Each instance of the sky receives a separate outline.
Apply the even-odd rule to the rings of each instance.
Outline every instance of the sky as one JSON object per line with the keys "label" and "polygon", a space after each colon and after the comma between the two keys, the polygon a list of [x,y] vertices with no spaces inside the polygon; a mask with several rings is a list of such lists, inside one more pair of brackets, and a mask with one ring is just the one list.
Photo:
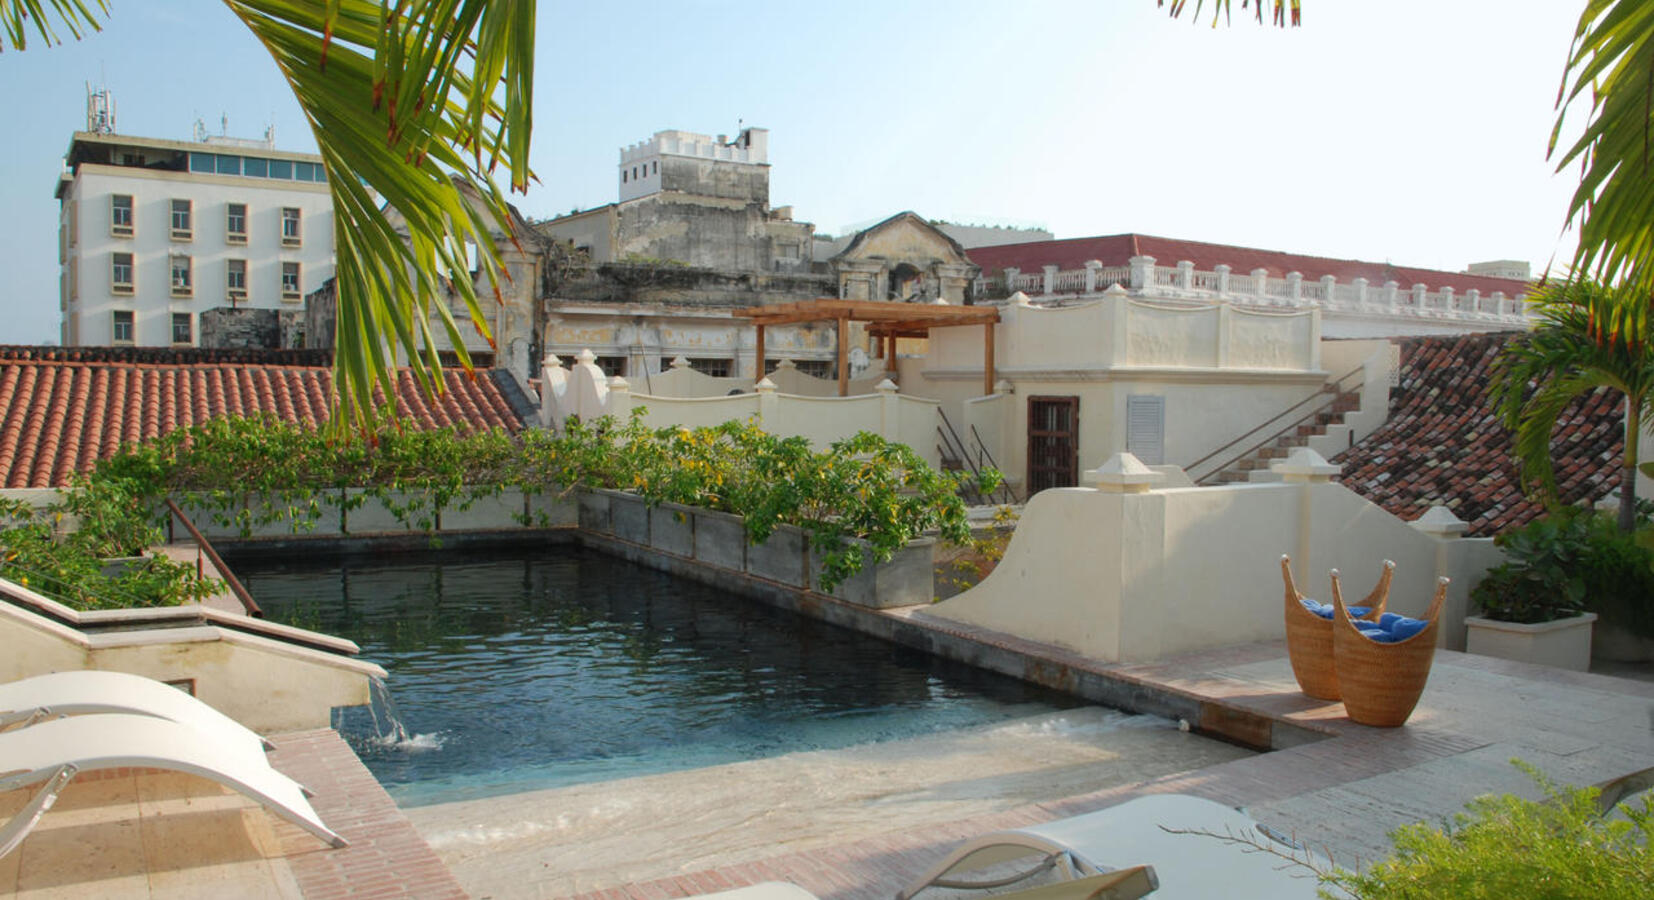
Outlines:
{"label": "sky", "polygon": [[[1573,252],[1564,214],[1578,175],[1545,159],[1557,91],[1580,1],[1512,5],[1501,0],[1304,0],[1304,27],[1280,31],[1239,15],[1229,27],[1169,17],[1150,0],[984,2],[635,0],[624,4],[543,2],[538,10],[532,163],[539,182],[514,200],[525,215],[544,218],[617,200],[618,150],[666,129],[733,135],[741,123],[770,129],[771,200],[829,235],[906,210],[947,221],[1040,226],[1063,238],[1129,232],[1457,271],[1474,261],[1520,258],[1539,271]],[[103,31],[62,46],[0,53],[6,127],[0,137],[0,257],[7,274],[0,344],[56,343],[58,331],[57,203],[51,196],[71,134],[85,127],[86,84],[107,85],[116,100],[118,133],[188,141],[198,119],[211,131],[254,138],[273,125],[279,149],[314,151],[309,128],[268,55],[222,5],[205,0],[114,0]]]}

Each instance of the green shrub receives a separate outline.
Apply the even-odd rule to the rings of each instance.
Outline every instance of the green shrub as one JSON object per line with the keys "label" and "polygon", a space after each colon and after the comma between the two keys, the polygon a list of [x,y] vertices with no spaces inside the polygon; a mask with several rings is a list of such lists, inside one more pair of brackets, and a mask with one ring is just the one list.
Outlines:
{"label": "green shrub", "polygon": [[[1325,883],[1363,900],[1402,898],[1454,900],[1528,898],[1633,900],[1654,897],[1654,855],[1649,838],[1654,835],[1654,797],[1619,806],[1616,814],[1604,815],[1599,809],[1597,788],[1559,788],[1531,766],[1512,760],[1531,775],[1544,791],[1544,801],[1533,801],[1510,795],[1478,798],[1444,827],[1419,824],[1402,827],[1391,834],[1396,854],[1360,873],[1336,872],[1325,878]],[[1323,889],[1323,896],[1341,896]]]}
{"label": "green shrub", "polygon": [[1587,510],[1561,509],[1499,536],[1495,542],[1508,553],[1511,560],[1493,568],[1471,593],[1471,599],[1489,619],[1534,624],[1567,617],[1589,610],[1644,636],[1654,636],[1654,554],[1633,535],[1621,532],[1611,518]]}

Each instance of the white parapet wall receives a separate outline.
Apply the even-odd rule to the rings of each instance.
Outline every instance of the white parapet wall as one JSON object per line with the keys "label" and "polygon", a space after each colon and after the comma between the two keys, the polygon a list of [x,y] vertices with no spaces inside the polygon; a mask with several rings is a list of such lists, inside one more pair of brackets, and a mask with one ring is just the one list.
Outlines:
{"label": "white parapet wall", "polygon": [[370,701],[370,681],[386,674],[380,666],[351,657],[356,645],[341,639],[194,606],[77,612],[0,578],[0,674],[0,684],[53,671],[102,670],[127,672],[181,685],[208,704],[255,731],[270,733],[329,727],[334,707],[367,705]]}
{"label": "white parapet wall", "polygon": [[[768,432],[782,437],[803,436],[819,449],[863,431],[909,446],[932,466],[939,466],[938,435],[940,401],[900,395],[894,383],[883,379],[868,394],[847,397],[802,396],[780,392],[770,379],[761,380],[750,392],[709,396],[666,396],[636,393],[624,378],[605,376],[586,351],[568,368],[549,357],[543,370],[542,426],[558,430],[573,415],[586,422],[605,415],[623,421],[636,409],[643,409],[643,422],[650,427],[709,427],[732,421],[751,421]],[[698,379],[709,378],[699,373],[684,372]]]}
{"label": "white parapet wall", "polygon": [[1340,569],[1346,598],[1359,598],[1373,588],[1385,559],[1397,562],[1389,609],[1414,616],[1425,612],[1437,576],[1453,578],[1440,632],[1443,647],[1463,649],[1468,590],[1501,555],[1489,539],[1466,539],[1450,515],[1408,524],[1328,479],[1337,469],[1305,450],[1281,467],[1284,482],[1203,488],[1148,489],[1163,478],[1124,453],[1093,474],[1100,487],[1052,489],[1036,494],[1027,505],[1002,561],[979,586],[928,609],[933,615],[1065,647],[1106,662],[1144,662],[1226,645],[1284,638],[1283,589],[1278,559],[1290,554],[1300,590],[1319,599],[1330,599],[1328,570]]}

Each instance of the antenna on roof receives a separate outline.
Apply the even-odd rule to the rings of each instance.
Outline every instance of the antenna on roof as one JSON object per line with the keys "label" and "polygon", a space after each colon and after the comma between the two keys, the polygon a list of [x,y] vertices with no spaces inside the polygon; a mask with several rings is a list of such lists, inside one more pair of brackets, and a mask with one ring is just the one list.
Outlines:
{"label": "antenna on roof", "polygon": [[87,83],[87,118],[86,131],[98,134],[113,134],[115,130],[115,103],[111,93],[106,87],[102,86],[95,90]]}

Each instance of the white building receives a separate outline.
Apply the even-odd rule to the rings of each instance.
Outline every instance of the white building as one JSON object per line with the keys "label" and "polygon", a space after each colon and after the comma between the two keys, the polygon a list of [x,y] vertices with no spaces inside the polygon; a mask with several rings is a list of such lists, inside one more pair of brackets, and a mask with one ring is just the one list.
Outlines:
{"label": "white building", "polygon": [[[61,340],[64,345],[193,346],[199,341],[199,313],[221,306],[272,308],[302,319],[303,297],[334,274],[331,204],[319,155],[275,151],[272,140],[252,141],[213,137],[198,142],[127,137],[100,130],[74,134],[55,193],[60,202],[60,284]],[[89,128],[107,127],[112,121],[89,118]]]}

